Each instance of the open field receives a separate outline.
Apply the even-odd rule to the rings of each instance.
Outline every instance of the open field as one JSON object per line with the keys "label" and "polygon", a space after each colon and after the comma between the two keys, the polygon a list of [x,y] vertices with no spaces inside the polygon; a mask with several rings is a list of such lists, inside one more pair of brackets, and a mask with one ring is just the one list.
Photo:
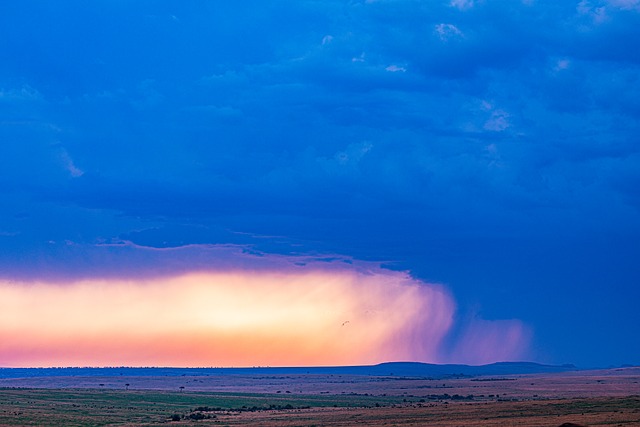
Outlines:
{"label": "open field", "polygon": [[504,425],[556,426],[569,421],[586,425],[640,426],[640,368],[614,370],[492,377],[432,379],[337,375],[132,377],[48,377],[0,379],[0,426],[116,426],[173,425],[228,426],[259,425],[288,426],[345,426],[356,425],[383,426],[491,426]]}

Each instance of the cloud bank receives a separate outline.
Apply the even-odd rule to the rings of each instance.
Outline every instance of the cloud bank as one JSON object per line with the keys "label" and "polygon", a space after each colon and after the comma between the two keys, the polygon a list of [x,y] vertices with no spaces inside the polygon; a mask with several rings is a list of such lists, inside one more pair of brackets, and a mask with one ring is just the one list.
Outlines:
{"label": "cloud bank", "polygon": [[252,270],[246,267],[253,257],[224,249],[228,259],[241,259],[242,268],[196,272],[174,276],[130,279],[87,279],[64,283],[0,281],[0,366],[302,366],[375,364],[386,361],[458,362],[479,363],[518,359],[527,356],[528,339],[519,322],[473,321],[451,355],[447,340],[456,320],[456,307],[452,296],[444,287],[419,281],[402,272],[388,271],[372,264],[311,261],[283,266],[292,259],[275,257]]}

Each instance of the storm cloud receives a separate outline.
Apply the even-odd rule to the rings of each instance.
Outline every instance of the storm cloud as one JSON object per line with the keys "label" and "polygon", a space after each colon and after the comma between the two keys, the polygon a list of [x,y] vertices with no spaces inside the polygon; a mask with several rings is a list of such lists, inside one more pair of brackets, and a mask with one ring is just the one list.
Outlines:
{"label": "storm cloud", "polygon": [[[4,281],[79,280],[182,274],[208,266],[211,245],[229,245],[267,256],[340,257],[371,262],[428,283],[443,283],[457,299],[459,319],[514,320],[533,331],[532,357],[540,361],[591,365],[639,362],[640,344],[627,342],[640,320],[632,301],[638,301],[640,216],[640,52],[632,42],[640,37],[640,7],[637,1],[420,1],[416,0],[284,1],[271,2],[145,1],[130,4],[108,1],[23,2],[3,6],[0,16],[0,51],[5,59],[0,75],[0,275]],[[161,259],[153,252],[182,247],[191,256]]]}

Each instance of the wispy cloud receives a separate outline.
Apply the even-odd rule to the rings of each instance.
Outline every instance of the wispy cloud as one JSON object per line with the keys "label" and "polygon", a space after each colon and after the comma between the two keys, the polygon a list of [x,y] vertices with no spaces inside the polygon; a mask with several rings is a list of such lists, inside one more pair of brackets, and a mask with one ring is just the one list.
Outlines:
{"label": "wispy cloud", "polygon": [[435,25],[435,31],[440,39],[443,41],[446,41],[458,37],[463,37],[462,31],[456,26],[452,24],[441,23]]}
{"label": "wispy cloud", "polygon": [[473,0],[451,0],[450,2],[450,6],[454,7],[461,10],[467,10],[473,8],[475,1]]}
{"label": "wispy cloud", "polygon": [[66,150],[63,149],[60,155],[62,161],[65,168],[73,178],[78,178],[84,175],[84,171],[77,167]]}

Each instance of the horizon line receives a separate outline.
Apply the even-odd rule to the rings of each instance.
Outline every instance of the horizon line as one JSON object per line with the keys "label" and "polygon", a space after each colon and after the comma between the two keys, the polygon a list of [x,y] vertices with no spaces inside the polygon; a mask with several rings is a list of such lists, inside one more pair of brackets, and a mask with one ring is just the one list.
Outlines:
{"label": "horizon line", "polygon": [[389,361],[373,364],[351,365],[296,365],[298,366],[284,365],[224,366],[153,366],[131,365],[114,365],[92,366],[0,366],[0,369],[312,369],[374,367],[392,364],[407,364],[437,366],[453,366],[480,367],[504,364],[524,364],[551,367],[558,367],[582,369],[601,369],[631,367],[640,367],[640,365],[631,364],[611,365],[604,367],[596,367],[580,368],[573,363],[555,364],[537,362],[533,361],[520,360],[518,361],[500,361],[482,364],[448,363],[437,363],[413,361]]}

